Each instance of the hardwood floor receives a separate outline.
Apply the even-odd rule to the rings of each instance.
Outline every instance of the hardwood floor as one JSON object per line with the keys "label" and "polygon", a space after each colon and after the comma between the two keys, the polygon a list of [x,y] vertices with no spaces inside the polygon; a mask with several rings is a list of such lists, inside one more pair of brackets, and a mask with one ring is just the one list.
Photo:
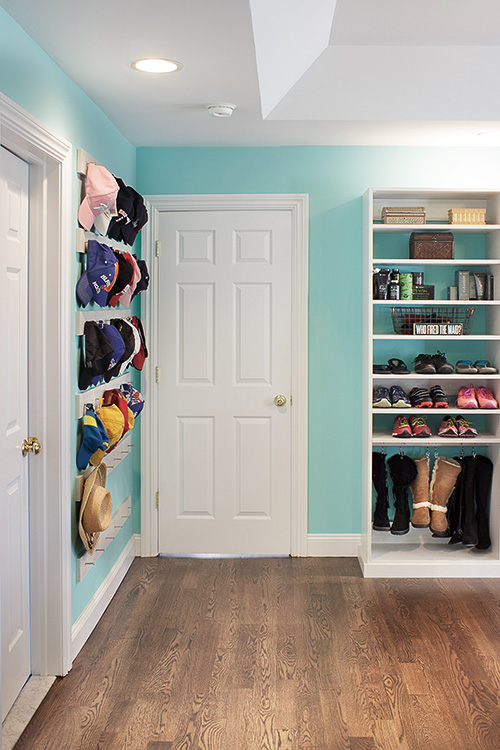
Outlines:
{"label": "hardwood floor", "polygon": [[16,750],[388,750],[500,750],[500,580],[362,579],[356,560],[333,558],[271,558],[215,559],[161,558],[136,560],[107,611],[77,659],[69,675],[55,683],[16,746]]}

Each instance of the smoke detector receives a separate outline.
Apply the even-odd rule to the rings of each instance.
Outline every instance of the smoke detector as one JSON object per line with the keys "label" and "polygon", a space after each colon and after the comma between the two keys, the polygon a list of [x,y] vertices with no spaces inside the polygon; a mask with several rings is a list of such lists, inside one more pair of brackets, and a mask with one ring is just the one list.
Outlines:
{"label": "smoke detector", "polygon": [[207,105],[207,108],[211,116],[221,118],[230,118],[236,106],[236,105],[228,103],[218,104]]}

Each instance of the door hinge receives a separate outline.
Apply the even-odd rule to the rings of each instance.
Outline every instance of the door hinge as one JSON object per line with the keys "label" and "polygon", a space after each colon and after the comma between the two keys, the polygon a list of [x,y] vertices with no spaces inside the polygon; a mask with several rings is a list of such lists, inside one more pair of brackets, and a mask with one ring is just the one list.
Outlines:
{"label": "door hinge", "polygon": [[156,508],[159,509],[160,505],[160,493],[158,490],[156,493]]}
{"label": "door hinge", "polygon": [[160,383],[160,379],[161,375],[160,368],[159,366],[156,366],[155,371],[155,375],[156,383]]}
{"label": "door hinge", "polygon": [[156,257],[160,257],[161,248],[161,244],[159,240],[156,240],[155,245],[155,251]]}

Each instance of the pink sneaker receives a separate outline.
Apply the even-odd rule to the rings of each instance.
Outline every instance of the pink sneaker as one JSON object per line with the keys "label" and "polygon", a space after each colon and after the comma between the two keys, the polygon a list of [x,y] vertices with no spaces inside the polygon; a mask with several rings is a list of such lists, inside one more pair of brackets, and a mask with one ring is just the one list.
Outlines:
{"label": "pink sneaker", "polygon": [[429,437],[432,435],[431,431],[422,417],[412,415],[409,420],[410,425],[412,432],[413,437],[418,437],[422,438]]}
{"label": "pink sneaker", "polygon": [[457,404],[458,408],[463,409],[478,409],[478,404],[474,387],[472,385],[469,387],[464,386],[459,389],[457,397]]}
{"label": "pink sneaker", "polygon": [[484,387],[477,387],[476,390],[476,395],[478,403],[480,408],[485,409],[498,409],[498,403],[493,394],[488,388]]}

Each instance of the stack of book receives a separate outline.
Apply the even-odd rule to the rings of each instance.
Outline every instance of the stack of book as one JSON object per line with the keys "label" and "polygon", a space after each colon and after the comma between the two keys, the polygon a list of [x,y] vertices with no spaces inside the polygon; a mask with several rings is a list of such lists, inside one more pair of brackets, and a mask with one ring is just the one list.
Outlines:
{"label": "stack of book", "polygon": [[398,207],[382,207],[382,222],[385,224],[425,224],[425,207],[402,206]]}

